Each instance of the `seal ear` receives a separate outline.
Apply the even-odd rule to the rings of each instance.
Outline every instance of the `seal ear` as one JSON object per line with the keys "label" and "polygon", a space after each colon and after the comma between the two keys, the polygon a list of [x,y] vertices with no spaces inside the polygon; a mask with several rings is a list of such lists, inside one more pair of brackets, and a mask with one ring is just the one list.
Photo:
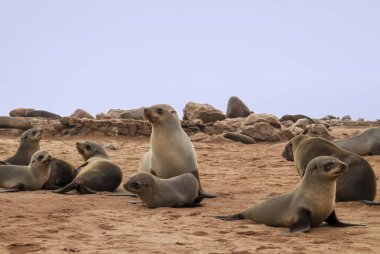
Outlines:
{"label": "seal ear", "polygon": [[174,114],[178,113],[174,110],[170,111],[170,113]]}

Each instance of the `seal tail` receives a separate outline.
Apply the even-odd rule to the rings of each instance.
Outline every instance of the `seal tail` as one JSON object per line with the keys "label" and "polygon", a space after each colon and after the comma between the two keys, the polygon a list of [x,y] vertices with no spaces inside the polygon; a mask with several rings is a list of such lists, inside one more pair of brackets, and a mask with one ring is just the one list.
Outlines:
{"label": "seal tail", "polygon": [[55,193],[63,194],[72,190],[76,188],[76,183],[74,182],[72,182],[68,184],[62,188],[52,191]]}
{"label": "seal tail", "polygon": [[214,217],[221,220],[230,221],[239,220],[243,220],[244,218],[242,214],[233,214],[235,215],[221,216],[216,216]]}

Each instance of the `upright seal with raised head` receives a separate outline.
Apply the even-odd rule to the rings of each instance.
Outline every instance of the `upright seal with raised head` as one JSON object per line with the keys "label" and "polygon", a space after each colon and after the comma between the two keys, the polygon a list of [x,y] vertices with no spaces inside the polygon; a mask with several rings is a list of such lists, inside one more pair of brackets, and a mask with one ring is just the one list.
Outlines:
{"label": "upright seal with raised head", "polygon": [[336,227],[359,226],[359,225],[344,223],[339,221],[334,210],[335,204],[336,179],[344,173],[347,167],[346,164],[336,158],[329,156],[321,156],[311,160],[306,169],[304,177],[293,192],[288,193],[273,197],[260,203],[256,204],[242,212],[234,215],[226,216],[217,216],[217,218],[224,220],[237,220],[248,219],[271,226],[278,227],[288,227],[290,232],[306,232],[324,222]]}
{"label": "upright seal with raised head", "polygon": [[152,126],[152,131],[150,139],[150,150],[141,158],[139,165],[139,171],[146,171],[160,178],[171,178],[186,173],[192,173],[197,179],[199,183],[199,197],[214,198],[216,195],[209,194],[203,191],[200,183],[198,166],[194,147],[190,139],[183,129],[182,129],[180,121],[176,112],[171,106],[164,104],[160,104],[144,109],[144,116],[148,119]]}
{"label": "upright seal with raised head", "polygon": [[[300,135],[293,138],[286,146],[282,154],[283,157],[290,161],[294,161],[298,172],[301,177],[303,177],[307,166],[310,161],[316,157],[321,156],[333,156],[347,164],[348,168],[346,174],[345,174],[337,180],[336,201],[338,202],[351,201],[362,201],[360,200],[372,201],[375,199],[377,190],[375,173],[369,163],[362,157],[350,152],[343,150],[326,140],[318,137],[313,137],[306,135]],[[369,204],[372,202],[367,202],[365,203]]]}
{"label": "upright seal with raised head", "polygon": [[0,165],[0,188],[7,188],[6,192],[7,191],[15,191],[36,190],[41,189],[48,179],[50,174],[50,169],[52,158],[50,154],[46,151],[37,151],[32,157],[29,166],[15,165]]}

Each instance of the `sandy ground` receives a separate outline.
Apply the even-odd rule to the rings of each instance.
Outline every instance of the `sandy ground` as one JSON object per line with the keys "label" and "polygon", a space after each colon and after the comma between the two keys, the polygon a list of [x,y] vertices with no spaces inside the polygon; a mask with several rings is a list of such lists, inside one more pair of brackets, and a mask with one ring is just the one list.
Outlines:
{"label": "sandy ground", "polygon": [[[211,216],[236,213],[259,201],[275,195],[293,190],[299,180],[293,162],[288,162],[280,156],[286,143],[263,143],[251,145],[219,141],[221,142],[195,142],[202,182],[207,192],[219,194],[218,198],[205,200],[203,207],[191,208],[165,208],[149,209],[141,205],[133,205],[127,202],[135,198],[110,196],[106,193],[91,195],[79,195],[75,193],[61,195],[42,190],[32,192],[2,193],[0,199],[0,253],[163,253],[380,253],[380,207],[369,207],[355,202],[339,203],[336,208],[337,215],[343,221],[366,224],[366,227],[335,228],[325,225],[313,229],[308,233],[300,233],[290,234],[286,228],[274,228],[244,220],[231,222],[219,221]],[[82,160],[75,147],[75,141],[88,139],[98,141],[104,145],[113,143],[120,147],[116,150],[107,150],[111,158],[122,167],[124,175],[123,183],[137,170],[139,159],[149,146],[149,138],[103,137],[42,138],[41,149],[48,150],[56,157],[67,160],[78,166]],[[19,141],[14,137],[0,136],[0,159],[4,159],[15,152]],[[378,175],[380,175],[380,156],[366,157]],[[334,129],[333,133],[340,137],[359,133],[354,129]]]}

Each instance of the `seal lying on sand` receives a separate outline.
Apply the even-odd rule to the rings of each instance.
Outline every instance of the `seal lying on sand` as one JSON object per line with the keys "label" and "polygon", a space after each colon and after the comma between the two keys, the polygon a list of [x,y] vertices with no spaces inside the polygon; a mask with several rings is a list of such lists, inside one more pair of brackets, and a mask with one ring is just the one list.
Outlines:
{"label": "seal lying on sand", "polygon": [[336,179],[346,171],[347,165],[336,158],[329,156],[321,156],[311,160],[306,169],[304,177],[293,192],[288,193],[273,197],[255,205],[238,214],[227,216],[218,216],[217,218],[224,220],[235,220],[248,219],[271,226],[278,227],[289,227],[289,232],[307,232],[313,227],[320,225],[324,221],[331,225],[336,227],[359,226],[359,225],[344,223],[338,220],[334,211],[335,201]]}
{"label": "seal lying on sand", "polygon": [[367,155],[380,155],[380,128],[379,127],[375,128],[371,128],[365,131],[359,135],[351,138],[337,140],[333,141],[334,144],[342,149],[349,151],[362,156]]}
{"label": "seal lying on sand", "polygon": [[[377,190],[376,183],[376,177],[372,168],[368,162],[360,156],[350,152],[343,150],[326,140],[318,137],[312,137],[305,135],[300,135],[293,138],[286,146],[282,154],[283,157],[290,161],[294,161],[297,169],[300,176],[303,177],[307,166],[312,159],[319,156],[333,156],[347,164],[348,168],[346,174],[345,174],[337,180],[336,200],[337,202],[366,200],[371,201],[375,200]],[[365,202],[369,204],[370,202]]]}
{"label": "seal lying on sand", "polygon": [[139,171],[143,171],[148,172],[160,178],[168,179],[186,173],[192,173],[198,179],[199,185],[199,197],[214,198],[216,195],[209,194],[203,191],[200,183],[199,174],[195,151],[194,147],[189,138],[182,128],[177,113],[171,106],[164,104],[160,104],[144,109],[144,116],[148,119],[152,126],[152,132],[150,140],[150,150],[141,158],[139,165]]}
{"label": "seal lying on sand", "polygon": [[52,158],[50,154],[46,151],[37,151],[32,157],[29,166],[15,165],[0,165],[0,187],[9,189],[3,192],[15,191],[36,190],[41,189],[44,184],[45,184],[49,177]]}
{"label": "seal lying on sand", "polygon": [[193,174],[187,173],[168,179],[161,179],[147,172],[139,172],[133,176],[124,184],[124,188],[132,193],[136,193],[146,206],[150,208],[163,207],[170,207],[193,206],[197,204],[196,197],[197,199],[199,185],[198,181]]}
{"label": "seal lying on sand", "polygon": [[120,184],[122,180],[122,173],[120,167],[110,160],[106,152],[100,144],[92,141],[87,141],[83,142],[77,142],[76,146],[78,151],[86,162],[77,169],[79,172],[73,181],[64,187],[53,192],[62,194],[75,189],[82,194],[93,194],[99,191],[114,191]]}

